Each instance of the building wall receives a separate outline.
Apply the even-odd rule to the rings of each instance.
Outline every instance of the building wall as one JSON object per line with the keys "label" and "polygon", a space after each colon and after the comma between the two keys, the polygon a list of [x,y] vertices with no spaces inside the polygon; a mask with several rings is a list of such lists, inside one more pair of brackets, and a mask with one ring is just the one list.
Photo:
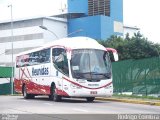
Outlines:
{"label": "building wall", "polygon": [[67,36],[67,20],[64,20],[64,19],[61,21],[49,19],[44,19],[43,24],[45,26],[51,31],[54,33],[49,32],[44,30],[44,38],[45,42],[50,42],[56,39],[59,39]]}
{"label": "building wall", "polygon": [[[52,20],[45,18],[39,18],[35,19],[31,19],[21,20],[13,22],[13,34],[14,38],[13,45],[13,57],[15,62],[15,55],[21,52],[35,48],[41,46],[46,43],[51,41],[55,39],[57,39],[53,34],[40,28],[39,26],[42,25],[46,26],[50,30],[54,32],[61,38],[61,37],[66,36],[67,32],[66,23],[64,22],[60,22],[56,20]],[[5,23],[0,23],[0,66],[11,66],[12,52],[12,47],[11,28],[11,23],[9,22],[3,22]]]}
{"label": "building wall", "polygon": [[110,0],[110,14],[109,16],[101,15],[88,16],[88,0],[68,0],[68,12],[73,13],[77,12],[80,13],[85,13],[86,15],[85,17],[70,19],[68,21],[68,32],[70,33],[77,30],[78,29],[83,29],[83,32],[80,32],[76,34],[70,35],[73,36],[82,35],[94,38],[95,39],[101,40],[105,40],[111,36],[112,35],[124,36],[123,35],[123,0]]}
{"label": "building wall", "polygon": [[93,16],[89,16],[91,17],[86,17],[74,19],[70,19],[68,22],[68,31],[71,33],[80,29],[82,29],[82,31],[72,34],[71,36],[85,36],[92,37],[96,39],[99,39],[97,38],[101,37],[101,25],[100,25],[101,23],[100,16],[95,17]]}
{"label": "building wall", "polygon": [[86,0],[68,0],[68,13],[86,13],[84,14],[88,15],[88,1]]}
{"label": "building wall", "polygon": [[111,16],[110,16],[114,21],[118,21],[123,23],[123,0],[111,0],[111,7],[110,5],[111,9]]}
{"label": "building wall", "polygon": [[134,32],[135,33],[139,32],[140,29],[134,26],[135,27],[129,26],[124,26],[124,30],[123,28],[124,32],[123,31],[124,35],[123,33],[125,39],[127,33],[129,33],[129,36],[130,38],[134,36]]}
{"label": "building wall", "polygon": [[110,15],[112,16],[110,16],[112,20],[113,24],[112,22],[113,26],[112,27],[113,31],[112,35],[124,36],[123,35],[123,0],[111,0],[111,14]]}
{"label": "building wall", "polygon": [[106,16],[101,16],[101,40],[106,40],[108,35],[108,37],[111,36],[114,32],[113,25],[113,21],[110,17]]}
{"label": "building wall", "polygon": [[[36,42],[39,41],[43,40],[43,35],[42,30],[41,30],[36,26],[42,25],[43,22],[42,19],[30,19],[32,20],[27,20],[17,21],[13,22],[13,36],[14,34],[13,43],[13,49],[14,47],[13,53],[14,61],[15,59],[15,54],[16,54],[23,51],[37,47],[37,46],[41,44]],[[1,23],[0,26],[0,54],[1,52],[0,58],[4,58],[2,59],[0,59],[0,65],[9,66],[11,66],[12,50],[12,45],[11,28],[11,23],[9,22],[5,22],[7,23]]]}

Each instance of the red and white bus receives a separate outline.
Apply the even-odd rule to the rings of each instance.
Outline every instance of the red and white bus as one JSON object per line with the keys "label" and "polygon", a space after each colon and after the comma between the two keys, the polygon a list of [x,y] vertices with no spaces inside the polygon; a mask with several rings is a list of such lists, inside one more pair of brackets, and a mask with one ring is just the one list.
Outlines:
{"label": "red and white bus", "polygon": [[45,45],[42,47],[21,53],[16,56],[15,75],[14,83],[15,91],[23,94],[24,98],[28,99],[29,98],[33,98],[38,95],[48,95],[50,99],[56,101],[60,101],[62,97],[79,97],[86,98],[87,101],[91,102],[96,98],[94,97],[99,97],[112,96],[113,92],[112,78],[112,74],[110,58],[108,52],[108,51],[112,51],[116,60],[118,60],[117,50],[110,48],[107,49],[101,45],[95,40],[87,37],[73,37],[71,38],[65,38],[57,40]]}

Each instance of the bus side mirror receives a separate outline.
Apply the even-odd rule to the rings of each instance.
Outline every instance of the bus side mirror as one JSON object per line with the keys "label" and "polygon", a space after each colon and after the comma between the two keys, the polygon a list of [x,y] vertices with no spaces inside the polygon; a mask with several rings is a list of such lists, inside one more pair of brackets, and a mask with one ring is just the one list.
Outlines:
{"label": "bus side mirror", "polygon": [[114,60],[117,61],[119,60],[117,50],[112,48],[106,48],[106,51],[111,52],[112,52],[113,56],[114,56]]}

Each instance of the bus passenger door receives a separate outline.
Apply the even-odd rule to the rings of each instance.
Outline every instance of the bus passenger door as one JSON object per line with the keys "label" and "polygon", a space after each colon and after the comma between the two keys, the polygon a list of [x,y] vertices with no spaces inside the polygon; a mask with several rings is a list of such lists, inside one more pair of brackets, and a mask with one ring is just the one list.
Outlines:
{"label": "bus passenger door", "polygon": [[63,48],[53,48],[52,51],[52,58],[53,64],[55,68],[56,77],[57,81],[57,86],[58,84],[57,88],[61,90],[63,90],[64,83],[63,80],[63,76],[69,76],[68,67],[68,62],[66,52],[67,51]]}

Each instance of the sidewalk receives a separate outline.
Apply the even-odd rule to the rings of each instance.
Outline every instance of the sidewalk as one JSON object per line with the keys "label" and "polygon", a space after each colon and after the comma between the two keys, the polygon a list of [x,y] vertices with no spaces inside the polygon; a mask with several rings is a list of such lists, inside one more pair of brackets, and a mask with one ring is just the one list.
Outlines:
{"label": "sidewalk", "polygon": [[101,97],[97,97],[96,100],[111,101],[122,102],[127,103],[142,104],[149,105],[160,106],[160,100],[145,99],[141,99],[135,98],[136,99],[127,98],[123,98],[111,97],[105,98]]}

